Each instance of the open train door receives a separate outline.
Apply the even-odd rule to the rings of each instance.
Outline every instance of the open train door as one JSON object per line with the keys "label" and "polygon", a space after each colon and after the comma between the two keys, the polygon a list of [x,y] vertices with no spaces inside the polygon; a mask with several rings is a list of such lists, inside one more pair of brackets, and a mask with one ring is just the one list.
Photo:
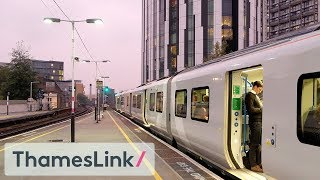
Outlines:
{"label": "open train door", "polygon": [[229,85],[228,100],[229,98],[228,107],[228,115],[227,146],[230,159],[234,167],[238,169],[246,168],[250,169],[249,157],[248,159],[249,143],[250,142],[249,135],[249,117],[246,110],[245,101],[245,97],[247,93],[251,91],[252,87],[252,83],[255,81],[263,81],[263,70],[262,66],[253,67],[232,71],[229,74]]}

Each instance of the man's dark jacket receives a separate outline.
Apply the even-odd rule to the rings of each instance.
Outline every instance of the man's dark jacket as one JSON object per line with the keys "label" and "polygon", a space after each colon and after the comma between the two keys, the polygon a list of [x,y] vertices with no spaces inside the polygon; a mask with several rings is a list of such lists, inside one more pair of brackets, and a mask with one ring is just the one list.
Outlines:
{"label": "man's dark jacket", "polygon": [[251,92],[250,92],[246,94],[245,100],[246,108],[248,112],[250,118],[250,122],[261,122],[262,120],[262,107],[261,107],[257,96]]}

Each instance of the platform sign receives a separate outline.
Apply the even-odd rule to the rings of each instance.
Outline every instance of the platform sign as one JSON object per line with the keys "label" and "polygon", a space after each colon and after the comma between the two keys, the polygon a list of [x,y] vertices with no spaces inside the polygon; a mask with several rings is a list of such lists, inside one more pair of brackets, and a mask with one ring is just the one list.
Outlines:
{"label": "platform sign", "polygon": [[103,87],[103,81],[96,81],[96,86],[99,90],[100,89]]}

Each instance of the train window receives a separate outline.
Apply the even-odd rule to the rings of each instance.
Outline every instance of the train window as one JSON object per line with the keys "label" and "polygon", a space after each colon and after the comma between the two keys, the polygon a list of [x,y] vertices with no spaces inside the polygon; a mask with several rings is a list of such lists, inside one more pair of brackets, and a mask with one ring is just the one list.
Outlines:
{"label": "train window", "polygon": [[320,146],[320,72],[315,73],[304,74],[299,77],[298,84],[298,100],[297,135],[300,142],[317,146]]}
{"label": "train window", "polygon": [[163,110],[163,92],[157,92],[156,103],[156,111],[158,112],[162,112]]}
{"label": "train window", "polygon": [[177,90],[175,96],[175,116],[186,118],[187,112],[187,90]]}
{"label": "train window", "polygon": [[196,120],[204,122],[208,122],[209,118],[209,87],[200,87],[198,88],[194,88],[192,89],[191,110],[191,118],[194,120]]}
{"label": "train window", "polygon": [[154,111],[155,109],[155,93],[151,93],[150,96],[150,100],[149,109],[150,111]]}
{"label": "train window", "polygon": [[137,104],[137,96],[135,95],[133,95],[133,107],[136,108]]}
{"label": "train window", "polygon": [[124,97],[121,97],[121,105],[124,105]]}
{"label": "train window", "polygon": [[137,98],[137,106],[135,106],[139,109],[141,109],[141,95],[138,95]]}

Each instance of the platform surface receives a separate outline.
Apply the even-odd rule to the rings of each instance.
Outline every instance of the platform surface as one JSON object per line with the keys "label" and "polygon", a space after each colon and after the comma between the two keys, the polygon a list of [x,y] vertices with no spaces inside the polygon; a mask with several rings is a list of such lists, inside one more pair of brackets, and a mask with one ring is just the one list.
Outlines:
{"label": "platform surface", "polygon": [[55,176],[57,177],[39,176],[20,177],[12,176],[5,176],[4,171],[4,143],[13,143],[49,142],[53,143],[58,142],[70,142],[70,121],[64,122],[39,129],[26,133],[0,140],[0,180],[60,180],[64,179],[77,180],[93,180],[122,179],[135,179],[139,180],[150,179],[207,179],[222,179],[200,165],[187,156],[155,137],[151,134],[116,112],[112,110],[104,111],[104,116],[98,124],[94,119],[94,113],[82,116],[76,119],[76,142],[97,142],[108,143],[117,142],[128,143],[128,141],[137,142],[141,142],[154,143],[156,156],[155,157],[155,171],[154,176],[138,176],[134,177],[122,176],[108,177],[98,176],[86,177],[82,176],[72,177]]}

